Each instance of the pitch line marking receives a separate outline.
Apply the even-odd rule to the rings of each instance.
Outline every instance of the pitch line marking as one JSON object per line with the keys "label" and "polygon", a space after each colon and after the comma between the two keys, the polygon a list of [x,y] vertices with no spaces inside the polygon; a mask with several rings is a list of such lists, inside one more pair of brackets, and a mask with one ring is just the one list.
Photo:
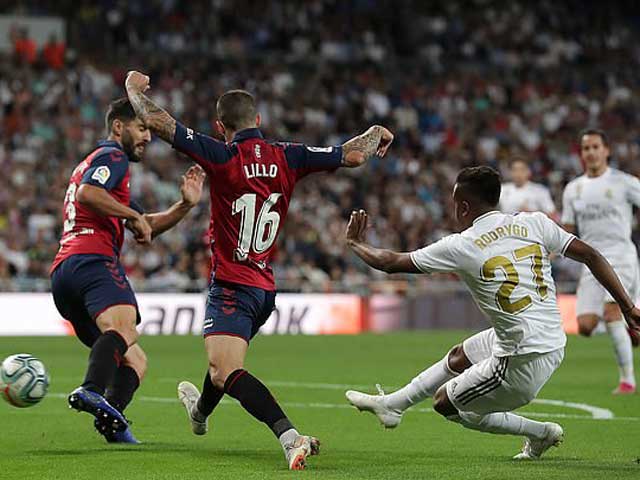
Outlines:
{"label": "pitch line marking", "polygon": [[[589,412],[591,416],[584,415],[542,412],[522,412],[523,416],[533,417],[567,419],[600,420],[639,421],[640,417],[615,417],[611,411],[592,406],[585,404],[579,404],[557,400],[543,399],[536,399],[531,403],[545,404],[573,408],[577,408]],[[353,407],[347,403],[341,404],[318,402],[305,403],[301,402],[280,402],[282,406],[289,408],[337,409],[352,409]],[[154,403],[179,404],[178,398],[147,396],[142,395],[135,398],[138,401]],[[432,408],[412,408],[409,412],[426,413],[436,413]],[[50,393],[48,396],[55,398],[67,398],[68,394],[58,393]],[[230,405],[237,404],[236,400],[224,399],[220,403],[224,405]]]}
{"label": "pitch line marking", "polygon": [[[263,382],[266,384],[274,387],[312,389],[337,390],[343,391],[350,389],[361,390],[366,391],[371,390],[371,385],[336,384],[331,383],[298,382],[273,380]],[[607,409],[583,403],[567,402],[559,400],[535,398],[531,403],[558,406],[580,410],[587,412],[595,419],[611,419],[615,417],[612,411]],[[161,378],[160,381],[166,383],[177,383],[176,379],[166,378]],[[388,386],[388,390],[395,390],[400,387],[395,386]],[[557,416],[563,414],[553,414]]]}

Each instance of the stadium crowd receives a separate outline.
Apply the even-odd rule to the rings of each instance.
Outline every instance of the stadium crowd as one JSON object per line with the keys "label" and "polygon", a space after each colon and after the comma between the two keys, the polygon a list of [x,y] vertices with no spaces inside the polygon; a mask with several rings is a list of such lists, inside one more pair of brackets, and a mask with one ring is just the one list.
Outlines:
{"label": "stadium crowd", "polygon": [[[70,172],[104,133],[104,110],[109,101],[124,94],[123,83],[127,69],[136,68],[151,75],[151,96],[192,129],[213,134],[216,98],[228,88],[246,88],[257,96],[267,138],[297,141],[315,145],[334,145],[377,122],[388,126],[397,137],[386,159],[376,159],[362,169],[309,178],[298,186],[280,242],[275,272],[282,290],[323,291],[354,291],[376,276],[347,253],[340,239],[352,208],[366,208],[373,220],[372,243],[405,250],[417,248],[452,231],[450,190],[459,168],[477,163],[498,167],[508,179],[508,160],[517,153],[529,158],[534,180],[548,185],[559,210],[563,186],[582,171],[575,137],[582,127],[596,125],[606,130],[613,142],[613,163],[627,172],[640,175],[639,14],[625,3],[536,1],[535,10],[526,1],[494,2],[476,0],[474,8],[463,7],[463,2],[402,2],[363,0],[266,1],[220,0],[181,3],[174,0],[62,1],[53,10],[36,1],[17,1],[11,14],[63,16],[67,19],[67,39],[54,39],[35,53],[27,30],[18,25],[10,32],[15,48],[0,55],[0,291],[48,289],[48,268],[58,246],[62,202]],[[209,268],[207,236],[208,205],[205,201],[181,224],[145,249],[128,242],[123,257],[130,279],[139,291],[200,291],[205,287]],[[164,208],[179,198],[178,179],[189,164],[160,140],[147,147],[144,163],[133,166],[132,195],[148,212]],[[576,278],[574,269],[558,268],[561,280]],[[573,8],[591,11],[574,17]]]}

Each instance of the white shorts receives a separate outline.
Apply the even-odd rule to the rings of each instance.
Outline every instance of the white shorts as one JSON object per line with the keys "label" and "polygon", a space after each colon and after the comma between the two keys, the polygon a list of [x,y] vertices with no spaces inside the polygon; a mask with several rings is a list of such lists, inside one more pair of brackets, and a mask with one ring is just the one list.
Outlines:
{"label": "white shorts", "polygon": [[[615,301],[602,285],[598,282],[588,269],[584,268],[580,277],[577,290],[576,315],[593,314],[603,317],[605,303],[611,303]],[[637,261],[633,261],[627,264],[614,266],[614,270],[618,276],[629,295],[634,302],[638,300],[640,292],[640,269]]]}
{"label": "white shorts", "polygon": [[495,341],[495,333],[493,329],[487,329],[463,341],[463,350],[473,365],[458,376],[448,381],[445,386],[449,400],[459,411],[476,413],[482,415],[494,412],[512,411],[529,403],[538,393],[561,363],[564,356],[564,348],[545,353],[534,353],[515,356],[497,357],[492,354],[492,348]]}

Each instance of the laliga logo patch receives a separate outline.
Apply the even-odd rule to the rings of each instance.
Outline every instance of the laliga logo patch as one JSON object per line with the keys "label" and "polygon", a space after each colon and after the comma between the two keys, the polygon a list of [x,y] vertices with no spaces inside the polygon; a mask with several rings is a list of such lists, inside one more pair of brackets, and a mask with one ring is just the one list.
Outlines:
{"label": "laliga logo patch", "polygon": [[187,140],[194,140],[194,133],[193,129],[189,128],[187,128],[186,131],[186,136]]}
{"label": "laliga logo patch", "polygon": [[99,166],[93,173],[91,177],[94,180],[98,181],[101,185],[105,185],[108,180],[109,179],[111,174],[110,169],[106,166]]}

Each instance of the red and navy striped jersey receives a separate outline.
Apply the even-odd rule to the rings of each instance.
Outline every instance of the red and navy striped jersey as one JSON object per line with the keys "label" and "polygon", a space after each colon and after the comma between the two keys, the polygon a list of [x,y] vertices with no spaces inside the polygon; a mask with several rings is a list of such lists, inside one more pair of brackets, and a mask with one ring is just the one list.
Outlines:
{"label": "red and navy striped jersey", "polygon": [[60,248],[49,271],[53,272],[60,263],[71,255],[82,254],[99,254],[118,257],[124,240],[124,220],[120,218],[104,216],[77,202],[77,190],[83,183],[106,189],[118,202],[130,206],[129,160],[119,143],[114,141],[101,141],[95,150],[86,157],[73,171],[65,197],[63,209],[63,231],[60,243]]}
{"label": "red and navy striped jersey", "polygon": [[269,290],[275,290],[274,276],[270,263],[275,253],[275,242],[286,217],[291,196],[297,181],[310,173],[322,171],[333,171],[342,164],[342,147],[317,148],[299,144],[266,142],[257,127],[239,131],[230,143],[224,143],[177,123],[173,147],[190,157],[207,172],[210,186],[211,213],[210,232],[214,278]]}

